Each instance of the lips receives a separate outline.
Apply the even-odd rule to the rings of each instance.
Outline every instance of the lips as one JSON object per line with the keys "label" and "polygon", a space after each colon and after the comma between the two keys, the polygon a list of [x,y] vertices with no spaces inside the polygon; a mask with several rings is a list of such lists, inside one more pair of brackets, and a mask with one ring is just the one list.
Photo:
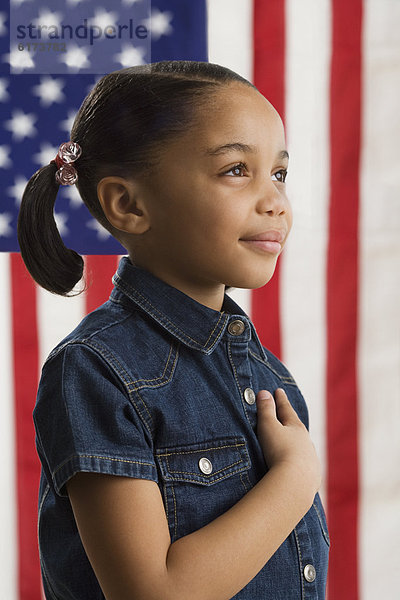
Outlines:
{"label": "lips", "polygon": [[282,248],[282,243],[286,236],[286,231],[282,230],[271,230],[261,233],[252,235],[248,237],[240,239],[244,244],[251,248],[260,250],[274,254],[279,254]]}

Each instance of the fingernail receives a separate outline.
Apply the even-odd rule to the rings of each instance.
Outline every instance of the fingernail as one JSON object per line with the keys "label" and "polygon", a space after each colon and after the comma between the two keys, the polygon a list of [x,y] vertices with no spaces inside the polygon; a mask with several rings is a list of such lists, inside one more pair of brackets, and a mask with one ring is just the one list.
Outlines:
{"label": "fingernail", "polygon": [[260,390],[258,393],[258,397],[260,400],[264,400],[268,399],[272,397],[270,392],[266,390]]}

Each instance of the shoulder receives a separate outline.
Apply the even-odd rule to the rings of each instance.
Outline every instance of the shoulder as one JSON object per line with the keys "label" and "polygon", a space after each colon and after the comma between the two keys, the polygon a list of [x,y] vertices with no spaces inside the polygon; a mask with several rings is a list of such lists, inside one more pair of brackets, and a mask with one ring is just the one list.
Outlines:
{"label": "shoulder", "polygon": [[162,344],[163,335],[156,323],[143,311],[132,302],[110,299],[98,308],[85,316],[73,331],[60,341],[47,357],[44,366],[46,367],[56,359],[60,354],[71,353],[72,348],[79,348],[82,353],[85,349],[94,351],[101,355],[106,362],[114,357],[134,358],[143,355],[143,349],[148,345]]}
{"label": "shoulder", "polygon": [[45,364],[52,360],[66,348],[74,344],[83,344],[100,338],[107,339],[117,335],[129,321],[137,320],[138,316],[136,310],[128,310],[122,305],[110,300],[85,316],[75,328],[64,338],[55,347],[50,353],[47,358]]}
{"label": "shoulder", "polygon": [[105,379],[111,382],[128,396],[146,381],[152,381],[154,386],[165,373],[166,365],[171,363],[171,357],[176,357],[178,351],[177,342],[170,338],[150,316],[138,307],[128,302],[117,302],[109,300],[82,320],[76,328],[53,349],[44,363],[40,388],[52,382],[64,382],[64,386],[69,386],[68,380],[75,386],[78,372],[81,379],[100,386]]}

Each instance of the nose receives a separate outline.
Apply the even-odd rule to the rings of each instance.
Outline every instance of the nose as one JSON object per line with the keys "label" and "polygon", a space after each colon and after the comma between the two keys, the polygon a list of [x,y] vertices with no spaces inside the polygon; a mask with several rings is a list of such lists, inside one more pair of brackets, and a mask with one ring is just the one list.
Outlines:
{"label": "nose", "polygon": [[289,210],[289,203],[285,192],[281,183],[277,185],[270,179],[263,183],[263,185],[259,191],[259,197],[257,203],[257,211],[261,214],[269,213],[272,216],[283,215]]}

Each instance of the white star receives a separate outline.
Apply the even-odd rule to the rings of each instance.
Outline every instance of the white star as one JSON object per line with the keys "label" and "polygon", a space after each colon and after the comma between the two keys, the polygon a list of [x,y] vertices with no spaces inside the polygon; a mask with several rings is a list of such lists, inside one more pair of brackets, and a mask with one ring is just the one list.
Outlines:
{"label": "white star", "polygon": [[25,188],[29,180],[24,176],[18,174],[14,179],[14,185],[8,188],[7,193],[9,196],[14,198],[16,207],[20,205]]}
{"label": "white star", "polygon": [[11,74],[19,74],[25,70],[34,68],[35,66],[31,55],[34,53],[25,50],[19,50],[17,46],[11,47],[11,52],[4,55],[3,58],[3,62],[9,62],[11,69]]}
{"label": "white star", "polygon": [[0,168],[9,168],[12,166],[12,162],[9,157],[10,150],[11,150],[9,146],[4,145],[0,145]]}
{"label": "white star", "polygon": [[83,204],[82,198],[81,197],[75,185],[71,185],[73,186],[63,186],[62,193],[62,197],[66,197],[69,201],[70,208],[75,209],[80,208]]}
{"label": "white star", "polygon": [[68,215],[65,213],[58,213],[54,212],[54,217],[57,227],[58,230],[61,236],[68,235],[69,231],[68,227],[67,227],[66,223],[68,219]]}
{"label": "white star", "polygon": [[59,57],[60,62],[64,62],[70,70],[71,72],[75,73],[84,68],[90,67],[90,61],[88,60],[88,56],[91,52],[88,47],[84,47],[72,46],[68,45],[67,47],[68,49],[66,53],[62,53],[62,56]]}
{"label": "white star", "polygon": [[15,109],[12,114],[12,118],[4,123],[4,127],[12,132],[14,141],[20,141],[27,137],[33,137],[38,133],[33,124],[37,121],[37,117],[32,113],[25,113],[19,109]]}
{"label": "white star", "polygon": [[108,27],[116,27],[116,21],[118,18],[118,14],[114,12],[107,12],[104,8],[100,8],[95,10],[95,16],[89,19],[88,22],[89,27],[94,26],[100,27],[103,32]]}
{"label": "white star", "polygon": [[10,224],[12,220],[12,214],[8,213],[0,213],[0,237],[9,237],[12,235],[13,231],[12,226],[11,228]]}
{"label": "white star", "polygon": [[140,47],[136,48],[132,45],[124,43],[126,44],[122,44],[122,51],[113,56],[114,60],[122,65],[122,67],[127,67],[137,65],[145,64],[144,57],[146,53],[145,49]]}
{"label": "white star", "polygon": [[66,131],[69,135],[72,128],[76,115],[78,111],[76,110],[68,110],[67,118],[64,120],[59,122],[59,128],[64,131]]}
{"label": "white star", "polygon": [[25,2],[29,1],[33,1],[31,0],[11,0],[11,5],[12,5],[18,8],[19,6]]}
{"label": "white star", "polygon": [[87,227],[96,231],[97,233],[97,238],[102,241],[104,241],[110,237],[111,235],[96,219],[92,219],[86,223]]}
{"label": "white star", "polygon": [[0,14],[0,36],[6,35],[8,30],[7,29],[6,23],[7,19],[7,14],[2,12]]}
{"label": "white star", "polygon": [[122,4],[126,6],[131,6],[138,2],[140,2],[143,0],[122,0]]}
{"label": "white star", "polygon": [[74,7],[78,5],[81,1],[84,1],[82,0],[67,0],[67,4],[70,6]]}
{"label": "white star", "polygon": [[58,151],[58,147],[52,145],[47,142],[40,143],[40,151],[32,156],[33,162],[38,164],[40,167],[47,165],[51,162],[50,161],[54,159]]}
{"label": "white star", "polygon": [[143,24],[147,27],[151,34],[152,41],[157,41],[161,36],[165,35],[169,35],[174,31],[170,23],[170,22],[173,17],[173,13],[169,11],[162,12],[158,8],[154,8],[151,12],[151,16],[143,20]]}
{"label": "white star", "polygon": [[6,88],[9,82],[6,78],[0,78],[0,101],[3,102],[9,101],[8,100],[10,96]]}
{"label": "white star", "polygon": [[56,102],[60,103],[65,100],[65,94],[61,91],[65,84],[65,81],[62,79],[55,79],[49,76],[41,77],[40,84],[32,88],[32,93],[40,97],[40,102],[41,106],[47,107]]}
{"label": "white star", "polygon": [[[32,20],[33,25],[40,26],[44,26],[44,29],[38,30],[38,34],[40,34],[38,39],[47,39],[49,34],[48,27],[56,27],[58,32],[61,28],[61,22],[63,18],[62,13],[57,12],[53,12],[47,8],[41,8],[39,11],[39,15],[37,19]],[[49,31],[52,32],[52,30]]]}

